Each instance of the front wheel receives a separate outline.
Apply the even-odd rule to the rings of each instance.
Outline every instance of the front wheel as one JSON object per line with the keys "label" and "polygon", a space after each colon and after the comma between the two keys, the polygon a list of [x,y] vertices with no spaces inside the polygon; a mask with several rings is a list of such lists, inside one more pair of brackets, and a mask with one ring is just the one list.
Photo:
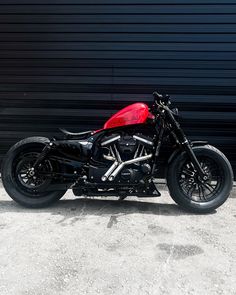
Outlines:
{"label": "front wheel", "polygon": [[171,197],[178,204],[184,208],[193,212],[200,213],[207,213],[212,211],[222,205],[227,199],[232,189],[233,183],[233,173],[232,168],[228,160],[223,153],[214,147],[209,145],[194,147],[193,150],[202,168],[205,172],[207,176],[207,180],[203,182],[200,178],[187,154],[184,152],[177,156],[170,165],[167,175],[167,183]]}

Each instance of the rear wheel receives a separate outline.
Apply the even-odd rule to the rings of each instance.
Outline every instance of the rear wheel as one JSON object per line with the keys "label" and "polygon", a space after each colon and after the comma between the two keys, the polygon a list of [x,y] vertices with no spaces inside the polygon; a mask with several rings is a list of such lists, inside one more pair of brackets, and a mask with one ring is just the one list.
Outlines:
{"label": "rear wheel", "polygon": [[233,174],[231,166],[224,154],[214,147],[207,145],[208,146],[194,147],[194,152],[202,168],[205,172],[207,176],[207,179],[203,181],[198,174],[186,153],[183,153],[177,156],[170,166],[168,172],[167,181],[170,194],[175,202],[186,209],[199,213],[207,213],[221,206],[227,199],[231,191],[233,183]]}
{"label": "rear wheel", "polygon": [[32,138],[28,138],[19,142],[10,149],[3,162],[2,169],[2,181],[5,189],[11,198],[20,204],[26,207],[36,208],[45,207],[60,199],[64,195],[65,191],[51,191],[47,190],[49,186],[54,180],[43,174],[44,173],[49,173],[56,170],[55,163],[54,163],[48,159],[41,163],[38,171],[34,171],[33,165],[45,145],[48,141],[48,139],[39,137],[34,137]]}

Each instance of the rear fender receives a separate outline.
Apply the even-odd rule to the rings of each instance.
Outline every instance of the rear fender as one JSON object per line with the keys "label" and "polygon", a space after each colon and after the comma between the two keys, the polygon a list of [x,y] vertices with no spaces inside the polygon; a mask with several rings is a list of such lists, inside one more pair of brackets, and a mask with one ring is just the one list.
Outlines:
{"label": "rear fender", "polygon": [[48,138],[44,137],[29,137],[22,140],[21,140],[14,145],[10,148],[7,154],[14,153],[18,152],[17,153],[27,145],[29,146],[30,145],[38,144],[42,145],[42,148],[49,143],[51,141]]}

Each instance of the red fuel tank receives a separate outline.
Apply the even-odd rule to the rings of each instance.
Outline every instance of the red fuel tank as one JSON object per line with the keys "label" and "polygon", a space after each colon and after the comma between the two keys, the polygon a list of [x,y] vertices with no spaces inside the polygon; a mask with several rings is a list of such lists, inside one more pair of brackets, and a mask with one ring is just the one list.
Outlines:
{"label": "red fuel tank", "polygon": [[142,103],[135,103],[133,104],[128,106],[122,109],[113,115],[104,125],[104,129],[112,128],[117,127],[128,125],[145,123],[149,114],[148,106],[146,104]]}

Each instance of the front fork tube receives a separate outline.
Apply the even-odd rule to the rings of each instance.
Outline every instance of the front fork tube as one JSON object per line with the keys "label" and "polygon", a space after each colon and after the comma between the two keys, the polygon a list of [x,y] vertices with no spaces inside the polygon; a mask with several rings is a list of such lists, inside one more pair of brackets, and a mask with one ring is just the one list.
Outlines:
{"label": "front fork tube", "polygon": [[154,159],[154,163],[152,167],[152,170],[151,175],[154,176],[157,165],[157,159],[159,155],[161,145],[164,132],[164,128],[161,128],[159,135],[158,141],[157,144],[155,151]]}
{"label": "front fork tube", "polygon": [[182,147],[182,149],[186,152],[190,159],[193,165],[195,170],[199,173],[199,176],[205,180],[206,176],[206,175],[201,166],[194,152],[190,143],[186,137],[184,133],[178,124],[175,131],[175,133],[178,139],[179,143]]}
{"label": "front fork tube", "polygon": [[195,169],[199,174],[200,177],[204,179],[203,180],[207,179],[207,177],[200,164],[194,153],[194,152],[190,143],[186,137],[179,124],[175,119],[173,115],[169,110],[168,112],[168,116],[172,126],[174,127],[174,132],[177,138],[178,142],[182,147],[184,151],[186,151],[187,154],[191,160]]}

